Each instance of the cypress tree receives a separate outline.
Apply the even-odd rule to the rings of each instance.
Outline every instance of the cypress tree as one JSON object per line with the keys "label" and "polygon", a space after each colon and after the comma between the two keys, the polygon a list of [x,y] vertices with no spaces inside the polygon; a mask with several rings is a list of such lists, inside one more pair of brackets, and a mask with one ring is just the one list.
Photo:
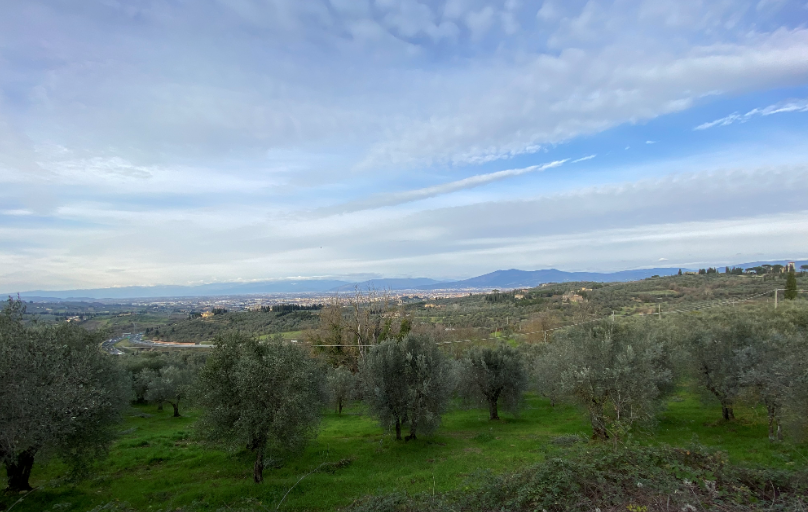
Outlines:
{"label": "cypress tree", "polygon": [[797,285],[795,272],[792,269],[788,274],[785,289],[784,298],[788,300],[793,300],[797,298]]}

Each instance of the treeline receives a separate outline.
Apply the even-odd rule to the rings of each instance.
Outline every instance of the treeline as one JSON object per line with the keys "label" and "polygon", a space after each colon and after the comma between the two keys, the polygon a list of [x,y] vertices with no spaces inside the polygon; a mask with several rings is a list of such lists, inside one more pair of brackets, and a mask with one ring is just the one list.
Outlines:
{"label": "treeline", "polygon": [[248,311],[244,312],[226,312],[207,318],[192,318],[177,320],[147,328],[145,333],[148,337],[152,337],[167,341],[192,342],[210,341],[231,330],[238,330],[256,336],[270,335],[285,332],[302,330],[316,326],[319,320],[316,311],[306,309],[275,312]]}
{"label": "treeline", "polygon": [[[423,303],[404,306],[404,311],[412,320],[414,325],[425,323],[439,324],[445,327],[476,329],[490,333],[497,331],[528,332],[542,318],[553,317],[556,325],[566,325],[609,315],[614,311],[618,314],[648,313],[661,307],[662,311],[685,308],[693,304],[746,299],[750,296],[773,291],[774,287],[786,287],[790,274],[769,274],[762,279],[716,273],[708,275],[686,275],[651,278],[627,283],[596,283],[586,282],[550,284],[543,287],[433,301],[435,307],[425,308]],[[774,285],[766,280],[779,280],[787,283]],[[583,301],[571,296],[579,295]],[[801,273],[799,279],[805,281]]]}

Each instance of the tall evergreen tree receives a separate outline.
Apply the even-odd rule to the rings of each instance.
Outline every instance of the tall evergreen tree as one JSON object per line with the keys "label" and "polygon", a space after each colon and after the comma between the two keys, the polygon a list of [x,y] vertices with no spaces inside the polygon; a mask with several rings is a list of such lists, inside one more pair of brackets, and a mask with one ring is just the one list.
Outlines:
{"label": "tall evergreen tree", "polygon": [[797,284],[795,272],[792,269],[788,274],[785,289],[784,298],[788,300],[793,300],[797,298]]}

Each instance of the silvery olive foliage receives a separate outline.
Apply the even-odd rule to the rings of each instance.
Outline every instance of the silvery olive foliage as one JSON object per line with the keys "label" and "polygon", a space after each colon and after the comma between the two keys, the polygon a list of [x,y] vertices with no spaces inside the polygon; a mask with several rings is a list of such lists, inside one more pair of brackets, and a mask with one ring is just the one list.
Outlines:
{"label": "silvery olive foliage", "polygon": [[795,343],[795,340],[780,333],[773,333],[737,351],[738,365],[740,370],[739,383],[745,390],[750,401],[761,403],[767,409],[769,440],[782,440],[782,430],[783,414],[788,405],[788,398],[795,383],[795,365],[799,363],[788,354],[796,355],[792,350],[799,349],[800,343]]}
{"label": "silvery olive foliage", "polygon": [[528,370],[528,377],[531,387],[544,397],[550,400],[551,406],[555,406],[558,402],[564,398],[562,385],[559,368],[553,357],[553,348],[551,344],[545,343],[537,343],[539,344],[526,345],[522,347],[522,352],[527,362]]}
{"label": "silvery olive foliage", "polygon": [[723,420],[735,419],[733,406],[740,399],[744,389],[743,376],[749,363],[749,358],[738,357],[738,353],[749,347],[756,347],[767,334],[766,319],[749,315],[745,309],[731,308],[706,314],[695,314],[679,319],[678,341],[682,352],[688,360],[688,366],[693,376],[700,385],[703,392],[720,403]]}
{"label": "silvery olive foliage", "polygon": [[396,440],[401,440],[401,429],[407,425],[410,431],[405,440],[416,439],[417,434],[431,434],[440,424],[440,420],[448,405],[449,399],[455,388],[455,373],[446,356],[429,336],[409,335],[400,340],[389,339],[375,346],[369,351],[361,368],[363,383],[365,387],[364,398],[369,409],[384,428],[395,428]]}
{"label": "silvery olive foliage", "polygon": [[474,400],[483,402],[489,407],[489,420],[499,420],[498,409],[500,405],[513,414],[517,414],[528,383],[524,359],[524,354],[506,344],[502,343],[494,347],[471,347],[463,357],[462,391],[465,396]]}
{"label": "silvery olive foliage", "polygon": [[23,325],[24,303],[9,299],[0,315],[0,458],[6,467],[9,490],[30,490],[28,479],[35,461],[55,455],[68,464],[74,476],[84,476],[94,460],[104,455],[114,436],[114,428],[128,402],[129,386],[126,376],[115,359],[101,352],[98,345],[104,337],[67,323],[47,327]]}
{"label": "silvery olive foliage", "polygon": [[215,338],[215,347],[198,376],[198,401],[205,411],[198,424],[199,433],[208,441],[224,445],[232,449],[246,448],[256,453],[253,475],[255,483],[263,482],[263,471],[267,457],[301,451],[309,440],[315,436],[327,395],[324,381],[325,369],[301,347],[277,337],[267,341],[261,341],[236,332]]}
{"label": "silvery olive foliage", "polygon": [[145,352],[140,354],[126,354],[120,357],[121,363],[128,374],[130,379],[133,395],[133,400],[137,403],[145,403],[149,382],[155,378],[161,368],[167,365],[169,359],[165,354],[158,352]]}
{"label": "silvery olive foliage", "polygon": [[329,396],[332,404],[338,414],[341,414],[343,408],[351,400],[355,397],[358,383],[357,377],[346,366],[341,366],[329,371],[327,381]]}
{"label": "silvery olive foliage", "polygon": [[173,408],[173,417],[180,417],[179,408],[180,401],[188,397],[193,389],[194,376],[193,369],[186,366],[173,365],[162,368],[158,371],[145,370],[140,373],[145,373],[145,377],[148,378],[145,396],[148,401],[159,403],[165,402],[171,404]]}
{"label": "silvery olive foliage", "polygon": [[672,382],[672,372],[668,350],[658,336],[659,331],[647,322],[618,322],[604,321],[594,325],[575,327],[558,334],[546,355],[552,363],[565,395],[586,408],[593,431],[593,438],[604,440],[610,438],[610,429],[613,434],[634,424],[652,420],[660,404],[660,399]]}

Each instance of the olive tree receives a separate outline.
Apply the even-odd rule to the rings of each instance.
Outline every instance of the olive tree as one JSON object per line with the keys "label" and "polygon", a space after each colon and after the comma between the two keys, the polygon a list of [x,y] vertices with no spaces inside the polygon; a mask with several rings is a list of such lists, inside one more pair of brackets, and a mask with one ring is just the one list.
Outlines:
{"label": "olive tree", "polygon": [[146,352],[142,354],[128,354],[120,356],[120,360],[130,378],[134,401],[137,403],[145,403],[149,384],[155,377],[159,370],[167,364],[166,357],[162,354],[158,352]]}
{"label": "olive tree", "polygon": [[564,394],[585,407],[589,415],[594,439],[604,440],[609,438],[609,426],[628,428],[634,423],[648,421],[653,418],[662,396],[672,381],[672,375],[668,353],[663,343],[657,339],[656,332],[648,323],[610,322],[606,321],[590,327],[573,328],[557,335],[548,354],[560,371],[559,376]]}
{"label": "olive tree", "polygon": [[145,396],[147,400],[161,404],[167,402],[173,406],[173,417],[180,417],[179,408],[180,400],[185,399],[191,390],[191,385],[193,381],[192,370],[189,368],[172,365],[160,369],[159,372],[144,370],[141,374],[145,373],[149,379]]}
{"label": "olive tree", "polygon": [[736,355],[740,360],[738,365],[741,369],[740,382],[747,390],[754,400],[765,406],[768,418],[768,436],[771,441],[782,440],[782,423],[784,408],[788,406],[788,399],[792,392],[792,388],[799,378],[797,357],[806,355],[802,349],[802,344],[779,333],[773,333],[757,343],[743,348]]}
{"label": "olive tree", "polygon": [[677,338],[688,362],[688,367],[702,389],[721,404],[722,418],[727,421],[735,418],[733,407],[744,389],[742,380],[744,359],[737,356],[738,352],[749,346],[755,346],[764,335],[762,322],[743,308],[734,308],[710,314],[700,314],[688,315],[680,320]]}
{"label": "olive tree", "polygon": [[410,426],[406,440],[416,439],[418,433],[429,434],[439,426],[441,415],[445,410],[454,387],[454,373],[448,360],[433,340],[427,336],[409,335],[400,340],[389,339],[371,348],[362,364],[361,371],[365,391],[364,398],[371,412],[384,428],[395,428],[396,440],[401,440],[401,427]]}
{"label": "olive tree", "polygon": [[527,386],[527,374],[523,361],[523,355],[513,348],[505,344],[500,344],[495,347],[473,347],[467,351],[463,360],[462,388],[465,395],[470,398],[475,398],[483,400],[489,408],[489,420],[499,420],[498,406],[503,405],[507,411],[517,414],[521,404],[523,394]]}
{"label": "olive tree", "polygon": [[8,478],[8,489],[13,491],[30,490],[29,478],[34,462],[55,455],[66,463],[75,477],[84,475],[94,460],[104,455],[114,436],[114,429],[127,402],[129,389],[125,374],[114,359],[98,350],[103,337],[67,323],[49,327],[27,326],[23,324],[24,304],[10,299],[0,315],[0,458],[5,466]]}
{"label": "olive tree", "polygon": [[324,370],[302,347],[288,343],[277,337],[264,342],[235,332],[215,338],[215,346],[198,378],[198,401],[205,410],[198,424],[199,431],[206,440],[236,449],[245,447],[255,453],[253,476],[255,483],[263,482],[263,471],[268,453],[292,453],[301,450],[316,433],[325,399]]}
{"label": "olive tree", "polygon": [[337,413],[341,415],[343,407],[354,397],[357,384],[357,378],[348,368],[341,366],[330,371],[327,378],[328,389],[330,397]]}
{"label": "olive tree", "polygon": [[561,379],[561,368],[558,367],[558,363],[553,353],[553,348],[551,344],[542,343],[534,345],[526,345],[522,347],[527,363],[528,373],[528,377],[531,387],[544,397],[550,400],[551,406],[554,407],[559,400],[563,398],[563,389]]}
{"label": "olive tree", "polygon": [[130,375],[132,390],[135,403],[146,403],[150,383],[159,376],[159,372],[149,368],[145,368],[135,373]]}

